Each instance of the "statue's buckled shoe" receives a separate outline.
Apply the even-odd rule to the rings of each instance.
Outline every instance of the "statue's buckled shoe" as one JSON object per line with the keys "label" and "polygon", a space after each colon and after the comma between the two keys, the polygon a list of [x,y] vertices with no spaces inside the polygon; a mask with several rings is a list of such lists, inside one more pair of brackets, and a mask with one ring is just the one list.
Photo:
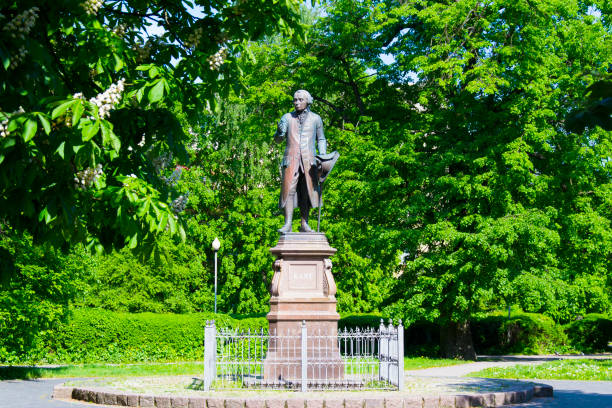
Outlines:
{"label": "statue's buckled shoe", "polygon": [[282,225],[284,226],[277,230],[281,233],[286,233],[291,232],[291,227],[292,227],[291,223],[287,223],[289,224]]}
{"label": "statue's buckled shoe", "polygon": [[302,224],[299,230],[301,232],[313,232],[313,231],[308,224]]}

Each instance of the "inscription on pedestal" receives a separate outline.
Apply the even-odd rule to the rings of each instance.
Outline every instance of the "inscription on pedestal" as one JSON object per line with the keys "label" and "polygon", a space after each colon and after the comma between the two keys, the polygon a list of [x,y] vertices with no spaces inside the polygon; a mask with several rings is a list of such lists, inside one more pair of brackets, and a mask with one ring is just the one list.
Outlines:
{"label": "inscription on pedestal", "polygon": [[317,289],[317,266],[316,262],[311,264],[294,264],[290,272],[289,289],[300,290],[313,290]]}

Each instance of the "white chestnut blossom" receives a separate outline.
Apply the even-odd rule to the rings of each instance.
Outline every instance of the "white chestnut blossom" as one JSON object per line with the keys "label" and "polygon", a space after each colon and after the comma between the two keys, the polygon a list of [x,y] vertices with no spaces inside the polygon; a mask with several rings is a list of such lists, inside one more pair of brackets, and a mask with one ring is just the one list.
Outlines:
{"label": "white chestnut blossom", "polygon": [[38,17],[39,7],[33,7],[28,9],[14,17],[12,20],[3,27],[3,30],[9,32],[13,36],[21,39],[25,39],[25,37],[31,30],[33,28]]}
{"label": "white chestnut blossom", "polygon": [[114,34],[120,37],[123,37],[125,34],[127,30],[127,25],[125,24],[119,24],[112,30]]}
{"label": "white chestnut blossom", "polygon": [[159,173],[171,162],[173,157],[171,152],[170,152],[163,154],[158,157],[152,159],[152,163],[156,171]]}
{"label": "white chestnut blossom", "polygon": [[132,48],[136,53],[136,59],[138,62],[142,62],[148,59],[150,55],[152,48],[152,43],[148,40],[144,45],[140,46],[139,44],[134,45]]}
{"label": "white chestnut blossom", "polygon": [[0,137],[3,138],[7,137],[9,133],[7,129],[8,121],[8,117],[5,117],[0,123]]}
{"label": "white chestnut blossom", "polygon": [[17,53],[18,54],[13,55],[10,61],[10,64],[9,69],[15,69],[22,63],[25,58],[27,54],[27,50],[24,46],[20,47]]}
{"label": "white chestnut blossom", "polygon": [[114,107],[121,99],[121,95],[124,89],[124,84],[125,80],[121,78],[116,84],[112,84],[106,91],[90,99],[90,102],[98,107],[99,118],[103,119],[108,116],[109,113]]}
{"label": "white chestnut blossom", "polygon": [[227,51],[227,47],[226,46],[222,46],[215,54],[208,57],[207,60],[209,63],[210,69],[214,70],[218,70],[223,64],[228,53]]}
{"label": "white chestnut blossom", "polygon": [[203,36],[204,32],[202,27],[198,27],[189,35],[187,41],[186,39],[185,43],[188,47],[197,48],[200,42],[200,40]]}
{"label": "white chestnut blossom", "polygon": [[187,204],[189,195],[189,191],[187,193],[176,198],[171,204],[172,209],[176,215],[182,212],[183,212]]}
{"label": "white chestnut blossom", "polygon": [[9,135],[8,126],[9,118],[14,115],[22,113],[25,113],[25,110],[20,106],[18,110],[13,112],[9,114],[7,114],[0,112],[0,116],[2,119],[0,122],[0,137],[4,138],[8,136]]}
{"label": "white chestnut blossom", "polygon": [[103,174],[102,165],[98,164],[94,169],[90,167],[84,170],[77,172],[74,180],[76,188],[83,190],[88,188],[92,186]]}
{"label": "white chestnut blossom", "polygon": [[81,5],[85,10],[85,12],[89,15],[96,15],[98,11],[101,7],[103,4],[103,0],[87,0],[83,3],[81,3]]}

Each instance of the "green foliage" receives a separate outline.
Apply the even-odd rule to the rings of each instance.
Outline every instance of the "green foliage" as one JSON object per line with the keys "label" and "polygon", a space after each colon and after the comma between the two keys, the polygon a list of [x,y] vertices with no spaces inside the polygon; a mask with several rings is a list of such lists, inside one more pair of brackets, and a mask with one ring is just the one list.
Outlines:
{"label": "green foliage", "polygon": [[571,345],[578,350],[585,352],[605,352],[609,351],[609,343],[612,342],[612,319],[605,315],[599,314],[588,314],[581,319],[572,322],[564,327]]}
{"label": "green foliage", "polygon": [[78,256],[65,256],[49,245],[32,245],[32,237],[28,235],[21,236],[10,229],[2,229],[0,233],[0,362],[17,362],[32,349],[37,349],[44,346],[40,338],[52,334],[58,329],[59,323],[67,314],[69,305],[78,292],[78,280],[83,273],[88,260]]}
{"label": "green foliage", "polygon": [[568,339],[561,326],[556,324],[551,318],[543,315],[531,313],[513,313],[510,319],[502,312],[474,318],[471,323],[474,343],[477,353],[482,354],[551,354],[555,352],[562,352],[568,350]]}
{"label": "green foliage", "polygon": [[164,314],[142,313],[135,314],[107,311],[99,309],[74,309],[68,322],[41,337],[36,349],[28,350],[28,353],[20,356],[20,362],[33,362],[94,363],[98,362],[119,363],[153,361],[176,361],[199,360],[203,358],[204,327],[207,320],[215,320],[218,327],[232,327],[240,329],[257,329],[268,326],[265,318],[250,318],[238,320],[225,315],[215,315],[211,313],[179,314]]}
{"label": "green foliage", "polygon": [[[486,5],[471,0],[406,2],[337,0],[325,4],[324,14],[304,8],[298,13],[298,2],[206,2],[193,6],[204,17],[196,19],[187,3],[127,1],[109,1],[90,14],[64,1],[40,3],[33,29],[16,39],[9,30],[0,31],[1,85],[4,92],[0,102],[0,215],[18,231],[30,230],[35,240],[56,243],[88,242],[89,248],[118,247],[153,250],[156,256],[142,262],[124,250],[86,260],[83,276],[77,266],[64,273],[79,276],[77,304],[123,311],[190,312],[212,310],[214,263],[210,242],[219,237],[219,310],[228,313],[266,313],[273,258],[269,251],[277,239],[280,147],[270,142],[279,117],[290,109],[291,94],[298,89],[309,89],[315,99],[312,109],[323,117],[329,150],[339,150],[341,157],[325,186],[321,228],[338,252],[333,258],[339,311],[402,317],[406,326],[424,328],[417,346],[427,343],[435,354],[435,328],[463,327],[474,313],[517,305],[524,311],[545,314],[557,322],[570,322],[578,315],[609,312],[612,301],[612,186],[610,170],[611,133],[605,129],[607,74],[611,62],[609,3],[572,0],[495,1]],[[511,324],[490,323],[500,349],[538,351],[564,344],[563,336],[546,321],[524,317]],[[124,91],[108,113],[89,99],[98,95],[125,78]],[[0,10],[7,23],[29,5],[12,2]],[[275,27],[288,34],[291,26],[304,33],[303,41],[272,35]],[[565,121],[578,111],[598,116],[575,126]],[[158,34],[143,34],[149,23],[162,27]],[[94,181],[73,185],[95,169]],[[28,51],[22,63],[15,59],[21,45]],[[221,66],[206,59],[227,56]],[[187,243],[176,245],[171,236],[182,237]],[[174,165],[176,157],[188,167]]]}
{"label": "green foliage", "polygon": [[377,329],[380,325],[382,319],[384,324],[388,323],[381,315],[375,314],[342,314],[340,319],[338,323],[338,330],[354,330],[358,328],[362,330],[364,329],[371,328]]}
{"label": "green foliage", "polygon": [[83,277],[80,295],[75,302],[77,306],[92,307],[124,312],[187,313],[213,310],[214,296],[211,286],[207,284],[209,271],[206,267],[206,259],[192,246],[185,243],[176,246],[166,237],[162,237],[159,247],[163,257],[159,259],[141,260],[126,248],[106,255],[94,256],[87,275]]}
{"label": "green foliage", "polygon": [[0,157],[0,218],[8,219],[16,229],[30,231],[37,240],[46,240],[58,245],[83,242],[98,250],[115,246],[153,250],[156,236],[165,231],[184,239],[183,227],[169,203],[176,197],[171,186],[163,184],[163,167],[174,157],[186,161],[185,145],[191,137],[182,128],[195,124],[203,111],[213,109],[218,95],[227,96],[232,88],[237,88],[241,72],[234,59],[244,51],[245,41],[280,31],[287,35],[304,31],[298,21],[299,1],[293,0],[277,3],[260,0],[246,4],[222,1],[187,2],[128,0],[78,3],[66,0],[54,1],[7,1],[0,8],[0,20],[7,29],[0,32],[0,114],[1,130]]}

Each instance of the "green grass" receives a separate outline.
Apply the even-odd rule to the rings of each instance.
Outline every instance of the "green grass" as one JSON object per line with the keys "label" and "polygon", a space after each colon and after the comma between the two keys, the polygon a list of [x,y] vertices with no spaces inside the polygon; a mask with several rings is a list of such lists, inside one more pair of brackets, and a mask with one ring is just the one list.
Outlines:
{"label": "green grass", "polygon": [[530,365],[519,365],[502,368],[490,368],[468,374],[472,377],[497,378],[520,379],[550,379],[573,380],[585,380],[589,381],[594,380],[612,381],[612,359],[602,360],[595,360],[581,359],[579,360],[563,360],[548,362],[534,366]]}
{"label": "green grass", "polygon": [[[105,377],[169,376],[174,375],[200,375],[203,371],[203,362],[183,362],[181,363],[156,363],[122,364],[115,365],[101,364],[70,365],[50,368],[40,367],[6,366],[0,368],[0,380],[15,379],[60,378]],[[446,359],[434,359],[423,357],[404,357],[404,370],[412,370],[448,366],[465,363],[467,361]]]}
{"label": "green grass", "polygon": [[456,365],[463,364],[471,362],[471,361],[451,359],[435,359],[424,357],[404,357],[404,370],[413,370],[430,368],[437,367],[443,367]]}
{"label": "green grass", "polygon": [[18,367],[12,366],[4,367],[0,367],[0,380],[15,379],[58,378],[89,377],[120,377],[143,376],[189,375],[203,374],[203,363],[199,362],[185,362],[183,363],[161,363],[127,364],[113,365],[99,364],[71,365],[51,368],[35,367]]}

